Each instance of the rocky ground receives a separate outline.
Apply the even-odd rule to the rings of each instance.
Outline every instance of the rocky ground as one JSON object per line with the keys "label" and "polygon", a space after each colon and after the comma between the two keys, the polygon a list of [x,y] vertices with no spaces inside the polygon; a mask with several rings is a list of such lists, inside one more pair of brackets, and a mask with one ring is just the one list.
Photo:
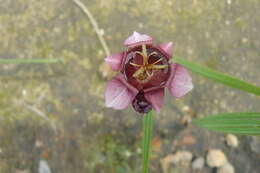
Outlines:
{"label": "rocky ground", "polygon": [[[0,2],[0,58],[61,58],[65,63],[46,65],[0,65],[0,173],[11,173],[126,173],[141,172],[141,133],[142,117],[129,108],[123,112],[105,108],[103,94],[105,83],[113,74],[104,68],[103,63],[105,53],[89,20],[76,4],[69,0],[5,0]],[[161,0],[153,1],[131,0],[82,0],[94,16],[100,27],[100,32],[106,41],[111,52],[120,52],[123,48],[122,43],[127,36],[136,31],[154,36],[156,43],[171,41],[175,43],[175,54],[189,60],[235,76],[260,86],[260,53],[260,36],[259,32],[260,22],[260,0],[227,0],[220,1],[200,0]],[[151,173],[260,173],[260,137],[237,136],[212,132],[199,128],[192,124],[193,119],[216,113],[246,111],[260,111],[259,97],[216,84],[194,74],[193,78],[195,89],[184,98],[177,100],[167,94],[166,102],[161,113],[155,116],[155,126],[152,144]]]}

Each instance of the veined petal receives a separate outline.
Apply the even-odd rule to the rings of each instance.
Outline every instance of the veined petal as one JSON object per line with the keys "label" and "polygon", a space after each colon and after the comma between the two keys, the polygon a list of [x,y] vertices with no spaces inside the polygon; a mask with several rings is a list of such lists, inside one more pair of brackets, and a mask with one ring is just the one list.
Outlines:
{"label": "veined petal", "polygon": [[107,107],[111,107],[119,110],[127,108],[128,105],[131,104],[131,103],[134,98],[136,94],[133,90],[126,85],[125,84],[122,80],[124,80],[122,74],[120,74],[116,76],[111,80],[108,83],[105,90],[105,103]]}
{"label": "veined petal", "polygon": [[105,58],[105,62],[112,68],[112,70],[116,71],[120,70],[121,64],[123,60],[123,52],[121,53],[119,53],[108,56]]}
{"label": "veined petal", "polygon": [[167,54],[168,58],[171,58],[173,53],[173,43],[171,42],[167,42],[169,43],[163,43],[157,46],[157,47],[163,51]]}
{"label": "veined petal", "polygon": [[160,112],[160,108],[161,108],[164,102],[164,89],[162,88],[159,89],[151,91],[145,93],[144,95],[147,101],[149,101],[152,105],[152,106],[156,111],[157,112],[159,113]]}
{"label": "veined petal", "polygon": [[137,32],[135,32],[124,41],[124,45],[127,46],[132,47],[144,44],[152,44],[152,37],[149,36],[145,34],[141,34]]}
{"label": "veined petal", "polygon": [[191,90],[193,89],[192,79],[187,70],[182,66],[178,64],[171,64],[171,74],[168,81],[167,82],[166,86],[167,86],[171,94],[176,97],[179,98],[183,96]]}

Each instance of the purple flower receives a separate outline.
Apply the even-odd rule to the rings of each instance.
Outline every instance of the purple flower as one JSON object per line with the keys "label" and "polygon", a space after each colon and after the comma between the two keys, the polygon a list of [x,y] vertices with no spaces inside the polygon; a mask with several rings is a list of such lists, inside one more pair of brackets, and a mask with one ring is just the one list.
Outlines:
{"label": "purple flower", "polygon": [[164,88],[167,87],[172,95],[178,98],[183,96],[193,88],[192,79],[187,70],[181,65],[173,63],[169,63],[169,60],[172,56],[172,42],[162,44],[155,46],[152,42],[152,37],[135,32],[125,40],[124,44],[127,48],[125,51],[106,57],[105,60],[114,71],[119,71],[119,73],[110,81],[108,83],[105,90],[105,103],[107,107],[111,107],[119,110],[127,108],[130,103],[136,111],[140,113],[146,113],[153,109],[159,112],[164,100]]}

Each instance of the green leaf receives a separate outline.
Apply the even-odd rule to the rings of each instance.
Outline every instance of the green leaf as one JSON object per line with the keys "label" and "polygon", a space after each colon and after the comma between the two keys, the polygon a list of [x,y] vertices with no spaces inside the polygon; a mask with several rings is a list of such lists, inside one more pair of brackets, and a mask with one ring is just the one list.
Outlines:
{"label": "green leaf", "polygon": [[42,64],[55,63],[62,62],[62,60],[60,59],[50,59],[42,58],[40,59],[36,58],[30,59],[26,59],[18,58],[20,59],[14,58],[7,58],[5,59],[0,59],[0,64]]}
{"label": "green leaf", "polygon": [[210,115],[206,117],[202,118],[198,120],[195,120],[195,124],[196,124],[201,127],[204,128],[214,131],[222,132],[227,133],[241,134],[246,135],[260,135],[260,112],[252,113],[254,112],[241,112],[239,113],[227,113],[215,115]]}
{"label": "green leaf", "polygon": [[252,93],[258,95],[260,95],[260,87],[256,86],[241,80],[231,76],[221,73],[206,67],[193,63],[181,58],[174,56],[173,58],[177,63],[182,65],[191,71],[207,78],[211,79],[215,81],[223,84],[227,86],[241,90]]}
{"label": "green leaf", "polygon": [[143,118],[143,144],[142,148],[143,156],[142,169],[142,173],[148,173],[149,171],[149,162],[151,146],[153,123],[153,114],[151,110],[150,112],[146,114]]}

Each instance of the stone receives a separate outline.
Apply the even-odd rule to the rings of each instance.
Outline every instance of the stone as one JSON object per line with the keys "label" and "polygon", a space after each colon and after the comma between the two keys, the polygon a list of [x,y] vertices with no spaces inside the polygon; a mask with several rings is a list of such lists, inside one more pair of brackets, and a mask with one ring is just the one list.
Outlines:
{"label": "stone", "polygon": [[183,136],[178,144],[178,145],[183,146],[188,146],[196,144],[197,141],[195,137],[191,135],[185,135],[187,136]]}
{"label": "stone", "polygon": [[233,165],[232,165],[229,163],[226,164],[221,167],[217,169],[217,173],[235,173],[235,171]]}
{"label": "stone", "polygon": [[252,139],[250,143],[250,147],[253,152],[257,154],[260,154],[260,137],[258,136],[253,136],[251,137]]}
{"label": "stone", "polygon": [[176,164],[183,164],[187,165],[185,164],[190,164],[190,163],[192,159],[192,153],[188,151],[184,151],[185,150],[181,151],[177,151],[173,156],[173,163]]}
{"label": "stone", "polygon": [[51,170],[49,166],[47,161],[45,160],[40,160],[39,162],[38,173],[51,173]]}
{"label": "stone", "polygon": [[192,163],[192,168],[195,170],[202,170],[204,166],[205,162],[204,158],[203,157],[199,157],[195,159]]}
{"label": "stone", "polygon": [[172,154],[170,154],[168,155],[162,159],[160,160],[161,166],[163,170],[163,172],[167,172],[169,168],[172,163],[172,161],[174,157],[174,155]]}
{"label": "stone", "polygon": [[232,134],[227,134],[225,138],[226,142],[228,146],[236,148],[237,146],[238,148],[239,142],[236,136]]}
{"label": "stone", "polygon": [[160,161],[163,169],[165,173],[169,169],[170,165],[181,166],[183,168],[187,167],[189,166],[192,159],[192,153],[188,151],[182,150],[184,151],[178,151],[174,154],[170,154],[165,157]]}
{"label": "stone", "polygon": [[226,164],[227,163],[227,159],[225,155],[221,150],[217,149],[212,149],[208,151],[207,158],[207,165],[211,167],[220,167]]}
{"label": "stone", "polygon": [[192,119],[193,118],[189,115],[184,115],[183,117],[182,115],[181,122],[183,125],[187,125],[191,123]]}

